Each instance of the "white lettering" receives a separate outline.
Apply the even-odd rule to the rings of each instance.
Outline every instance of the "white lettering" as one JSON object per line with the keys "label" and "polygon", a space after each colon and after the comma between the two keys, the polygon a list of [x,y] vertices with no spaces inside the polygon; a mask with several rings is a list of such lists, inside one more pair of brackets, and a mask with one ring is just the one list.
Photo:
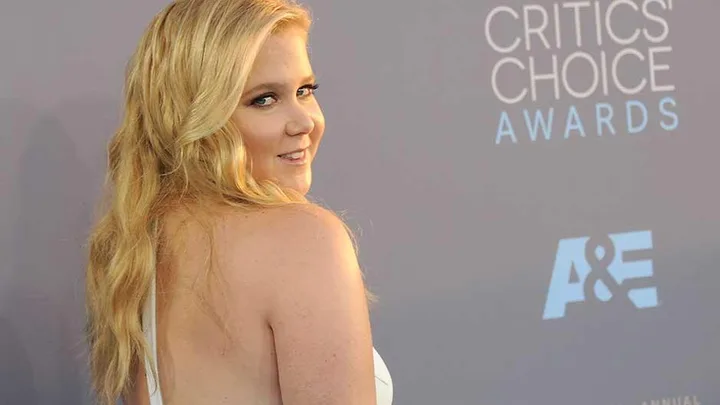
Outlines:
{"label": "white lettering", "polygon": [[514,19],[519,20],[519,15],[512,8],[505,6],[499,6],[494,9],[490,12],[486,18],[485,23],[485,36],[492,49],[499,53],[510,53],[514,51],[520,45],[521,39],[517,36],[511,45],[506,47],[502,47],[495,42],[491,34],[490,29],[490,25],[495,16],[502,12],[510,14]]}

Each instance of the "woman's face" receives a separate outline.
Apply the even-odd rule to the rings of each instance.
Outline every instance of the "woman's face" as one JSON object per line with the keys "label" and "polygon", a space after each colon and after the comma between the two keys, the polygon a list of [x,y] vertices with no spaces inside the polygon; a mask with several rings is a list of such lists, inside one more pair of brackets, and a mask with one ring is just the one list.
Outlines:
{"label": "woman's face", "polygon": [[269,37],[261,49],[252,69],[239,105],[232,118],[240,132],[252,163],[252,176],[258,180],[274,180],[282,186],[288,187],[304,194],[310,189],[312,177],[311,166],[324,132],[325,124],[322,112],[314,95],[315,82],[306,46],[306,32],[300,29],[287,28]]}

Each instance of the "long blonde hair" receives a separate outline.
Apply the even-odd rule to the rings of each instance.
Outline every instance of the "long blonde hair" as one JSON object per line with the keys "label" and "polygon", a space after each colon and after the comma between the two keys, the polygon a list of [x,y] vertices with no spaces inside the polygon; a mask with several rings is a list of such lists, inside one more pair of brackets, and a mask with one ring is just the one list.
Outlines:
{"label": "long blonde hair", "polygon": [[93,387],[100,403],[109,405],[130,392],[137,366],[150,354],[142,329],[142,308],[149,296],[151,283],[155,276],[163,216],[176,206],[217,204],[248,209],[294,203],[307,203],[305,197],[270,182],[258,182],[250,175],[248,158],[240,135],[229,119],[238,105],[257,53],[268,36],[290,24],[309,30],[311,19],[307,10],[290,0],[177,0],[156,15],[143,35],[127,69],[123,120],[108,146],[107,207],[90,235],[86,288],[91,371]]}

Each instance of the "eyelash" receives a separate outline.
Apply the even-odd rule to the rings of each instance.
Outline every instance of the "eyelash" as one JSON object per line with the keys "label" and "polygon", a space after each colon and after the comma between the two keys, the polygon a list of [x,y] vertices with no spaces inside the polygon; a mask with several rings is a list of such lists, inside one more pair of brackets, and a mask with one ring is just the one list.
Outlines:
{"label": "eyelash", "polygon": [[[257,103],[263,99],[270,98],[274,98],[277,100],[275,93],[267,93],[259,96],[252,100],[251,105],[260,108],[266,108],[272,105],[263,105]],[[310,93],[304,96],[307,97],[312,96],[319,87],[319,84],[309,84],[299,88],[298,90],[306,89],[310,90]]]}

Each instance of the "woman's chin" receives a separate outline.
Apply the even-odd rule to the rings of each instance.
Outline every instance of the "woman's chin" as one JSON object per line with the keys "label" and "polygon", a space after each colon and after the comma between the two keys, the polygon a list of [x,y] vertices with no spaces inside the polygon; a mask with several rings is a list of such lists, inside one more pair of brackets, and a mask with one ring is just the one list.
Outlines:
{"label": "woman's chin", "polygon": [[281,179],[280,184],[282,187],[290,189],[304,196],[310,191],[311,186],[312,182],[310,172],[304,175],[294,176],[290,178]]}

